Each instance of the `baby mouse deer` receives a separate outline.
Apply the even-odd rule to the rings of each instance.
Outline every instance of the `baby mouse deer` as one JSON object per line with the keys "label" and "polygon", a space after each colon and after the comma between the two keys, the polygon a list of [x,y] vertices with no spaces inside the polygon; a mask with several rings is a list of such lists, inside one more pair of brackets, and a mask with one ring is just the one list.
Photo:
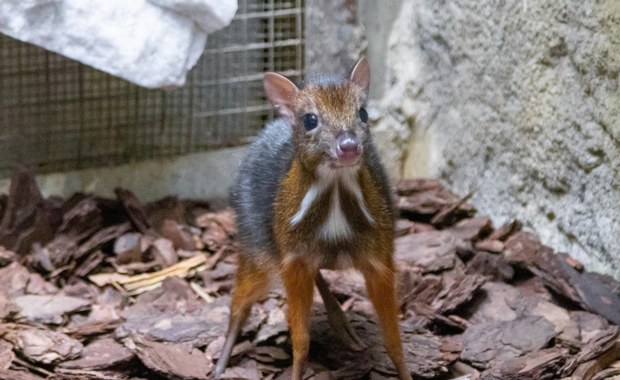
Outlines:
{"label": "baby mouse deer", "polygon": [[361,58],[347,79],[320,77],[300,88],[282,75],[271,73],[264,74],[264,87],[267,97],[281,117],[269,123],[249,149],[232,192],[232,203],[237,215],[238,229],[243,251],[240,255],[235,287],[232,298],[229,326],[221,356],[215,368],[215,375],[218,379],[225,370],[236,338],[254,303],[264,297],[269,288],[271,274],[279,273],[287,295],[288,317],[293,353],[292,380],[301,380],[310,345],[309,322],[315,282],[324,302],[330,324],[341,341],[354,350],[364,349],[365,345],[350,326],[343,312],[319,270],[323,268],[338,268],[351,265],[362,273],[365,279],[368,295],[373,304],[382,328],[385,348],[402,380],[410,380],[411,376],[404,361],[398,323],[398,310],[395,295],[393,252],[393,215],[387,178],[370,138],[367,112],[364,107],[368,96],[370,73],[367,61]]}

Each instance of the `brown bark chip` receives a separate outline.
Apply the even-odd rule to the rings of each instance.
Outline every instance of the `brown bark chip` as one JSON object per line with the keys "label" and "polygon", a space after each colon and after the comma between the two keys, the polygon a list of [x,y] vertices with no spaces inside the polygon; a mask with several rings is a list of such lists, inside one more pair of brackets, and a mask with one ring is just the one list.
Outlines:
{"label": "brown bark chip", "polygon": [[[76,379],[87,380],[208,379],[223,346],[240,246],[236,240],[234,213],[223,202],[185,201],[170,197],[143,205],[130,191],[119,189],[115,200],[78,193],[66,200],[57,197],[44,199],[36,186],[32,172],[19,168],[14,174],[10,195],[0,197],[0,246],[0,293],[0,380]],[[608,277],[590,273],[574,260],[542,244],[534,232],[523,232],[518,220],[495,229],[489,216],[474,216],[474,207],[433,179],[404,180],[397,185],[395,197],[400,218],[396,224],[395,261],[397,272],[401,335],[406,363],[415,378],[467,380],[530,379],[595,380],[614,379],[620,367],[620,340],[618,336],[620,283]],[[367,298],[364,277],[352,270],[321,271],[351,324],[368,348],[353,352],[340,343],[328,322],[320,296],[316,295],[311,314],[311,345],[305,379],[396,379],[396,372],[383,347],[382,336],[372,304]],[[288,379],[292,356],[287,317],[287,303],[283,290],[275,280],[273,290],[254,306],[236,342],[224,379]]]}

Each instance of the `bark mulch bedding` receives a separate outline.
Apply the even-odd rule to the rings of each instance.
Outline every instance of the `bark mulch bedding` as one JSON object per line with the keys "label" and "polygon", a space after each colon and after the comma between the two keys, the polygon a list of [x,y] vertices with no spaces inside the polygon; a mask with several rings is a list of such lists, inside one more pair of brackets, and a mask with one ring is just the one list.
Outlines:
{"label": "bark mulch bedding", "polygon": [[[128,190],[118,189],[114,200],[78,193],[67,199],[42,197],[31,171],[19,167],[13,174],[10,193],[0,198],[0,379],[21,380],[52,379],[208,379],[223,343],[238,248],[233,214],[224,201],[181,200],[171,197],[145,205]],[[523,230],[519,221],[496,227],[487,216],[478,216],[468,200],[471,194],[460,198],[433,179],[404,180],[394,188],[395,204],[399,212],[395,256],[398,265],[402,336],[409,368],[417,379],[584,379],[589,380],[620,379],[620,284],[608,277],[585,271],[579,262],[542,244],[535,234]],[[356,353],[339,344],[331,331],[319,296],[315,299],[312,321],[312,345],[306,379],[394,379],[395,373],[383,350],[372,306],[366,298],[362,279],[355,271],[323,272],[357,332],[370,348]],[[225,379],[287,379],[292,354],[286,324],[286,304],[281,288],[276,286],[267,299],[255,306],[235,348]]]}

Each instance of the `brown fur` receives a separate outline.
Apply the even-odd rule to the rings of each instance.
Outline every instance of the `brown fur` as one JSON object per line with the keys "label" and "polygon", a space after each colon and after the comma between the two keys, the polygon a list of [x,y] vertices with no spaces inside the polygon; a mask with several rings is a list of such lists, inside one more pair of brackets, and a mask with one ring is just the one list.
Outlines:
{"label": "brown fur", "polygon": [[301,223],[292,228],[290,221],[301,203],[303,197],[312,184],[310,175],[300,162],[295,160],[277,195],[275,203],[275,216],[274,227],[279,253],[282,258],[287,254],[294,252],[307,258],[313,257],[311,261],[321,263],[321,267],[330,268],[337,254],[345,254],[362,262],[368,254],[368,259],[383,255],[391,256],[391,252],[387,253],[375,251],[369,249],[376,241],[393,238],[393,222],[390,204],[382,197],[367,168],[361,168],[357,178],[366,202],[367,209],[376,221],[376,225],[370,225],[363,215],[354,197],[340,185],[341,205],[346,212],[347,220],[353,229],[354,236],[350,240],[339,242],[327,242],[313,237],[318,226],[322,225],[326,218],[329,210],[331,193],[327,192],[323,197],[319,198]]}
{"label": "brown fur", "polygon": [[[369,165],[369,137],[368,126],[360,120],[359,111],[366,101],[369,76],[368,67],[365,61],[361,61],[353,72],[351,79],[331,86],[310,85],[300,90],[285,78],[276,74],[266,74],[265,88],[272,105],[292,124],[295,155],[289,170],[281,181],[275,195],[273,228],[276,249],[275,256],[265,252],[254,252],[241,258],[231,309],[231,321],[222,358],[216,367],[216,373],[221,373],[226,365],[234,339],[247,315],[249,308],[267,289],[267,280],[269,271],[278,270],[286,290],[288,303],[288,320],[293,348],[293,380],[301,380],[309,346],[309,318],[315,279],[320,268],[332,268],[343,256],[364,275],[369,297],[375,308],[383,331],[386,350],[396,367],[401,379],[410,380],[411,376],[404,362],[398,324],[398,312],[395,292],[393,255],[393,216],[389,196]],[[359,185],[366,208],[372,217],[371,221],[365,216],[358,201],[338,175],[315,200],[299,223],[290,223],[309,189],[321,179],[319,167],[336,168],[338,164],[336,152],[338,136],[348,132],[360,140],[363,150],[361,165],[354,174],[353,180]],[[351,237],[337,240],[323,240],[316,233],[329,217],[334,186],[338,187],[341,208],[352,231]],[[303,128],[303,117],[312,113],[318,117],[318,128],[308,131]]]}
{"label": "brown fur", "polygon": [[311,294],[306,293],[319,268],[332,267],[339,255],[348,255],[352,260],[354,267],[362,272],[366,280],[369,297],[373,303],[383,329],[386,351],[397,367],[401,379],[411,379],[404,362],[398,324],[398,312],[394,289],[393,246],[393,217],[389,200],[385,198],[364,163],[356,176],[368,210],[376,223],[372,224],[364,217],[354,196],[342,184],[336,183],[340,190],[341,206],[353,231],[353,237],[343,242],[324,241],[316,238],[316,228],[324,223],[329,212],[332,192],[328,191],[314,203],[312,207],[299,224],[291,226],[290,220],[299,208],[304,196],[317,179],[316,168],[325,158],[325,148],[318,148],[332,143],[343,126],[355,125],[357,112],[363,103],[363,94],[357,87],[348,82],[340,86],[327,88],[311,87],[301,90],[295,102],[295,113],[299,116],[311,112],[320,115],[320,122],[325,128],[320,131],[320,136],[308,135],[301,128],[297,129],[296,138],[299,152],[281,185],[274,204],[275,212],[274,230],[280,258],[285,264],[290,260],[295,264],[295,270],[280,270],[289,298],[289,324],[293,338],[294,356],[294,380],[307,355],[307,315]]}
{"label": "brown fur", "polygon": [[[298,152],[300,162],[307,170],[308,175],[313,172],[324,157],[325,152],[334,142],[338,133],[345,129],[350,129],[358,123],[356,118],[359,108],[365,104],[365,97],[363,91],[351,82],[345,82],[341,85],[330,87],[324,87],[312,85],[300,90],[294,102],[294,114],[298,119],[307,113],[314,113],[319,117],[321,129],[320,133],[307,133],[301,128],[295,128],[295,142],[300,148]],[[360,138],[367,139],[367,130],[355,128],[357,133],[361,134]]]}
{"label": "brown fur", "polygon": [[309,325],[310,309],[312,304],[314,284],[314,280],[316,272],[310,270],[301,259],[294,259],[282,261],[280,273],[287,293],[288,311],[288,322],[291,333],[291,338],[294,356],[292,379],[301,379],[303,372],[303,367],[307,359],[310,342],[309,329]]}

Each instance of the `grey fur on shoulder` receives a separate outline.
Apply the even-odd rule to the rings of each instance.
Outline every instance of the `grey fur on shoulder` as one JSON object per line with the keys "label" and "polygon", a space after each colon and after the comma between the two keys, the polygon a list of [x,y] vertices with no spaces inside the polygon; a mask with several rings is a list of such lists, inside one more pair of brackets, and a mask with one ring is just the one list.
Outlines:
{"label": "grey fur on shoulder", "polygon": [[268,124],[251,145],[246,157],[241,165],[237,180],[232,190],[231,201],[233,207],[237,214],[237,223],[240,239],[245,249],[275,252],[273,230],[273,224],[274,214],[273,205],[279,184],[290,168],[294,155],[294,150],[292,140],[293,133],[292,126],[283,119],[276,119]]}

